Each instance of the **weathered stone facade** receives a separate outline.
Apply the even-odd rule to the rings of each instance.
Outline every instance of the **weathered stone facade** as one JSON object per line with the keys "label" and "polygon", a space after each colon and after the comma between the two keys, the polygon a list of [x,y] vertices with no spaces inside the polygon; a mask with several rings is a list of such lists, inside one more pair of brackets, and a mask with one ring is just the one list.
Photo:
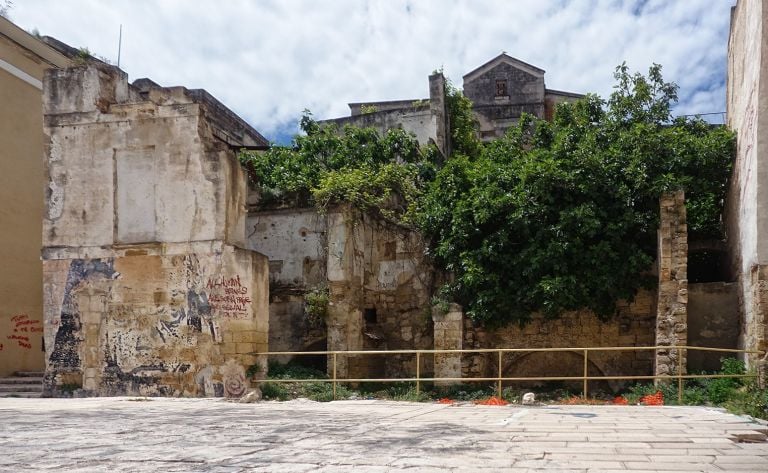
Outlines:
{"label": "weathered stone facade", "polygon": [[451,152],[449,121],[446,98],[446,82],[442,73],[435,73],[429,77],[429,99],[421,99],[357,103],[350,103],[351,116],[321,121],[325,124],[331,124],[341,127],[348,125],[360,127],[372,127],[383,133],[390,129],[400,128],[414,135],[423,147],[433,142],[444,156],[449,156]]}
{"label": "weathered stone facade", "polygon": [[[464,315],[460,306],[456,304],[450,304],[445,312],[438,306],[432,307],[432,317],[434,325],[434,350],[461,350],[463,346],[463,335]],[[434,362],[434,378],[461,378],[467,376],[462,369],[462,353],[447,353],[445,354],[435,354],[433,358]],[[435,385],[449,385],[457,382],[456,381],[436,381]]]}
{"label": "weathered stone facade", "polygon": [[75,389],[87,395],[143,395],[240,396],[249,387],[246,369],[258,361],[252,353],[267,349],[268,317],[267,311],[268,265],[265,256],[245,249],[246,178],[231,147],[266,143],[262,137],[206,93],[179,88],[161,88],[147,80],[131,86],[122,71],[98,62],[45,73],[45,131],[48,137],[46,168],[46,214],[43,227],[44,313],[46,344],[45,392],[51,396]]}
{"label": "weathered stone facade", "polygon": [[[326,267],[327,263],[327,216],[319,214],[314,208],[260,209],[256,205],[247,216],[248,246],[269,257],[269,317],[270,321],[269,346],[271,351],[323,351],[327,346],[325,320],[310,320],[305,311],[305,294],[313,290],[324,291],[327,287]],[[290,356],[274,356],[272,360],[282,362],[290,361]],[[302,357],[300,361],[307,362],[308,358]],[[252,200],[258,201],[257,196],[252,195]]]}
{"label": "weathered stone facade", "polygon": [[[660,199],[660,218],[658,234],[657,258],[658,266],[658,295],[656,321],[656,346],[687,346],[687,304],[688,300],[687,259],[688,248],[686,214],[683,191],[674,193],[662,195]],[[676,349],[659,349],[656,355],[654,371],[656,375],[673,375],[686,372],[686,350]]]}
{"label": "weathered stone facade", "polygon": [[[549,319],[535,314],[526,326],[511,325],[500,329],[488,330],[475,325],[467,318],[464,323],[463,349],[501,348],[545,348],[645,346],[652,346],[654,342],[655,308],[655,291],[640,290],[632,303],[622,302],[617,305],[618,315],[610,321],[602,321],[590,311],[569,312],[557,319]],[[504,354],[501,374],[505,377],[536,377],[551,376],[560,377],[581,376],[583,372],[583,351],[578,350],[571,352],[559,352],[547,353],[537,352]],[[608,351],[589,353],[588,358],[588,372],[590,376],[649,375],[653,367],[653,351],[649,350],[634,351]],[[463,377],[497,377],[498,369],[497,354],[465,354],[463,362]],[[622,383],[610,381],[606,387],[615,388]],[[574,388],[581,387],[581,382],[572,383]],[[531,382],[526,385],[541,385],[541,382]],[[524,386],[526,383],[515,383],[514,386]]]}
{"label": "weathered stone facade", "polygon": [[728,48],[727,125],[737,133],[737,148],[726,208],[726,217],[729,251],[731,258],[731,271],[739,286],[740,327],[739,343],[741,348],[763,351],[762,357],[754,354],[746,358],[750,365],[764,370],[768,359],[768,242],[768,136],[765,132],[765,124],[768,119],[768,48],[766,42],[768,27],[768,4],[762,0],[739,0],[732,12]]}
{"label": "weathered stone facade", "polygon": [[[517,123],[523,112],[541,118],[552,119],[557,103],[578,100],[583,95],[549,89],[545,87],[543,70],[503,53],[463,76],[463,94],[473,102],[474,117],[477,121],[479,137],[484,141],[490,141],[502,136],[508,128]],[[419,142],[424,145],[431,141],[435,142],[445,157],[450,155],[450,118],[446,111],[445,80],[441,72],[430,76],[430,99],[422,99],[350,103],[351,116],[324,121],[342,126],[348,124],[365,127],[373,127],[383,132],[392,128],[401,128],[415,134]]]}
{"label": "weathered stone facade", "polygon": [[484,141],[489,141],[503,136],[507,129],[516,124],[524,112],[543,119],[552,119],[557,103],[576,100],[584,96],[577,94],[547,89],[544,80],[545,71],[503,53],[463,76],[463,94],[473,102],[473,111],[478,122],[480,138]]}
{"label": "weathered stone facade", "polygon": [[[275,351],[296,351],[319,348],[324,340],[327,350],[362,350],[433,349],[433,330],[429,312],[433,273],[425,259],[423,242],[417,233],[363,213],[348,206],[341,206],[321,215],[311,210],[254,210],[249,214],[250,246],[269,256],[271,272],[270,326],[281,330],[270,330],[270,350]],[[345,377],[397,376],[415,372],[415,356],[390,355],[338,357],[337,375]],[[327,289],[329,296],[328,314],[321,330],[308,319],[305,309],[306,292],[318,288]],[[432,359],[422,362],[423,372],[432,372]]]}
{"label": "weathered stone facade", "polygon": [[[688,282],[688,305],[687,309],[688,345],[693,346],[719,348],[738,348],[739,324],[738,284],[722,282],[694,283]],[[687,354],[687,367],[690,372],[704,371],[713,372],[720,370],[723,353],[691,350]]]}

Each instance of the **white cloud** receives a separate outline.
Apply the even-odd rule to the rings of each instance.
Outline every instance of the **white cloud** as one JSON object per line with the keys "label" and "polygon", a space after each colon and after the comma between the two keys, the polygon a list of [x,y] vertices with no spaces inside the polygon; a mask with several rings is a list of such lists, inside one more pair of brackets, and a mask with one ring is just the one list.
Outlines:
{"label": "white cloud", "polygon": [[725,61],[731,0],[547,1],[543,0],[489,1],[467,0],[283,0],[198,2],[178,0],[115,2],[93,0],[27,0],[15,2],[9,16],[20,26],[53,36],[75,47],[86,46],[95,54],[116,60],[119,24],[123,24],[122,68],[133,78],[150,77],[160,84],[204,88],[271,138],[308,107],[320,119],[348,114],[347,102],[426,97],[428,73],[441,66],[458,86],[463,75],[503,51],[546,70],[547,87],[576,92],[595,92],[606,97],[611,91],[614,67],[626,60],[631,69],[645,72],[652,61],[664,65],[664,78],[680,84],[679,114],[724,111]]}

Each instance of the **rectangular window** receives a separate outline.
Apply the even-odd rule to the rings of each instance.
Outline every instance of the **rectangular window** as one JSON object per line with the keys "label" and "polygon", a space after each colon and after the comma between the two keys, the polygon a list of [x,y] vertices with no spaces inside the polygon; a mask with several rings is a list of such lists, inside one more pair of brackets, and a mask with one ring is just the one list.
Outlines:
{"label": "rectangular window", "polygon": [[496,95],[497,97],[506,96],[508,95],[507,90],[507,81],[505,80],[496,80]]}
{"label": "rectangular window", "polygon": [[366,308],[364,311],[364,320],[366,324],[376,324],[377,322],[377,312],[375,308]]}

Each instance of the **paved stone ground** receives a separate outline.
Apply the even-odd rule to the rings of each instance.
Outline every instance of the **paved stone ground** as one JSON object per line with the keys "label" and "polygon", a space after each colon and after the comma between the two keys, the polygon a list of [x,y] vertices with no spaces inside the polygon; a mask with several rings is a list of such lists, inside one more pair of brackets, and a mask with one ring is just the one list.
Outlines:
{"label": "paved stone ground", "polygon": [[739,443],[733,439],[765,437],[757,431],[768,428],[718,410],[688,407],[567,406],[548,407],[505,407],[455,406],[377,401],[301,402],[239,404],[213,399],[154,399],[142,402],[125,398],[98,398],[94,399],[0,399],[0,471],[115,472],[448,472],[612,472],[617,471],[768,472],[768,443]]}

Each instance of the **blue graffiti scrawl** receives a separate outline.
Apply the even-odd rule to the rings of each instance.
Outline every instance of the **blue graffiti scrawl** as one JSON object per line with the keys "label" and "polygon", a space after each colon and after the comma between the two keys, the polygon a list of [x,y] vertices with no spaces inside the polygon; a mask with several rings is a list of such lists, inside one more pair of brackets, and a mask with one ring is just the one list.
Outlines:
{"label": "blue graffiti scrawl", "polygon": [[114,269],[114,262],[112,258],[102,259],[84,260],[78,259],[71,262],[67,278],[61,312],[60,324],[56,334],[54,344],[49,361],[53,369],[67,371],[80,368],[81,362],[78,352],[78,347],[81,340],[81,325],[80,311],[77,300],[77,292],[88,280],[103,279],[114,279],[118,274]]}

